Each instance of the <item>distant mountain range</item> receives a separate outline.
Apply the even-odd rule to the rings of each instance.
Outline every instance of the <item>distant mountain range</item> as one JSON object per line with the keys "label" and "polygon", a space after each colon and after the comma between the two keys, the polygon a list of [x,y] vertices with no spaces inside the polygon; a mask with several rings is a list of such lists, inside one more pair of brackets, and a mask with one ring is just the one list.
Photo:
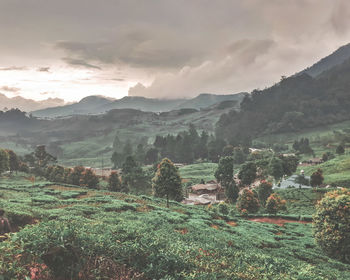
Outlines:
{"label": "distant mountain range", "polygon": [[64,100],[57,98],[51,98],[41,101],[36,101],[18,96],[16,97],[10,98],[5,95],[0,93],[0,110],[4,110],[5,108],[9,109],[13,108],[17,108],[23,111],[27,111],[27,112],[46,108],[60,106],[65,105],[65,104]]}
{"label": "distant mountain range", "polygon": [[227,101],[232,101],[232,106],[239,105],[246,93],[231,94],[225,95],[218,95],[205,93],[191,99],[154,99],[142,97],[127,96],[117,100],[108,98],[101,96],[87,96],[77,103],[34,111],[31,113],[37,117],[44,117],[48,118],[59,117],[63,117],[73,115],[91,115],[101,114],[114,109],[134,109],[149,112],[163,112],[187,108],[199,110],[205,108]]}

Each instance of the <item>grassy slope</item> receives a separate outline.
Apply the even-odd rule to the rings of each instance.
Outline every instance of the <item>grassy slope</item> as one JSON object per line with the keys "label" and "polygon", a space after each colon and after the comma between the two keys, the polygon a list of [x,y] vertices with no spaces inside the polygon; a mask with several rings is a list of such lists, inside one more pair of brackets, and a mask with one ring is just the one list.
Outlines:
{"label": "grassy slope", "polygon": [[316,166],[312,166],[300,167],[298,168],[304,170],[306,175],[310,175],[314,172],[319,168],[323,169],[324,181],[327,185],[328,184],[334,183],[341,186],[350,187],[350,153],[344,155],[338,156],[335,158],[326,162]]}
{"label": "grassy slope", "polygon": [[[68,231],[76,229],[74,236],[82,244],[117,261],[123,262],[150,278],[183,279],[341,279],[350,279],[350,266],[328,258],[315,246],[312,236],[311,225],[292,223],[282,227],[275,225],[248,221],[237,216],[235,210],[231,211],[233,216],[222,215],[205,207],[187,206],[173,202],[170,209],[166,209],[164,200],[148,197],[139,197],[122,194],[53,185],[44,186],[49,182],[38,182],[35,186],[21,177],[1,178],[1,186],[0,207],[5,208],[12,223],[23,223],[26,219],[31,221],[40,220],[37,224],[28,227],[13,236],[12,241],[0,243],[2,255],[0,253],[0,272],[9,269],[5,262],[11,261],[11,250],[25,250],[39,257],[57,242],[63,241]],[[302,212],[310,215],[313,210],[313,202],[308,205],[294,190],[281,191],[292,202],[300,205],[291,211],[295,214]],[[309,198],[312,193],[305,193]]]}
{"label": "grassy slope", "polygon": [[[348,130],[350,126],[350,121],[340,123],[336,124],[296,133],[290,133],[278,134],[270,136],[261,137],[259,140],[269,143],[275,143],[277,142],[289,145],[290,149],[295,140],[303,138],[310,138],[310,145],[314,151],[316,157],[322,157],[323,153],[330,152],[336,155],[336,158],[317,166],[298,167],[298,172],[303,169],[306,175],[310,175],[320,167],[324,172],[325,183],[328,184],[334,183],[343,186],[350,187],[350,151],[348,147],[345,154],[338,157],[335,152],[336,147],[339,143],[334,135],[333,131],[340,130]],[[311,158],[311,155],[302,155],[301,160],[305,160]],[[327,144],[331,144],[331,146],[327,148]]]}
{"label": "grassy slope", "polygon": [[215,180],[214,174],[217,167],[217,163],[200,163],[196,164],[189,165],[179,168],[179,169],[181,177],[184,179],[184,182],[189,182],[195,184],[199,183],[203,179],[205,182],[211,180]]}

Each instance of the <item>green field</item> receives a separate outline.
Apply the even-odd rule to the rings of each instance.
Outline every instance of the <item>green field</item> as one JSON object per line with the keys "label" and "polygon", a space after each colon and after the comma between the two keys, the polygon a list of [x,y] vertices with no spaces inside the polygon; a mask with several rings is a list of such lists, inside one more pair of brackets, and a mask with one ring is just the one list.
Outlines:
{"label": "green field", "polygon": [[202,179],[206,182],[211,180],[215,180],[214,174],[216,169],[217,169],[217,164],[215,163],[200,163],[196,164],[193,164],[184,166],[180,168],[179,167],[180,174],[184,181],[193,184],[198,184]]}
{"label": "green field", "polygon": [[[102,273],[107,273],[104,264],[116,268],[121,273],[141,275],[139,279],[324,279],[350,279],[350,266],[326,257],[315,244],[310,224],[287,223],[283,226],[265,223],[252,222],[238,216],[234,207],[230,208],[229,215],[222,214],[217,207],[186,206],[172,201],[170,209],[166,209],[164,200],[152,197],[131,195],[59,185],[44,181],[39,181],[33,184],[22,176],[2,177],[0,182],[0,207],[4,208],[13,226],[21,230],[17,233],[11,235],[7,241],[0,243],[0,273],[9,279],[23,279],[30,274],[31,269],[45,262],[44,270],[69,280],[72,275],[85,275],[83,279],[110,279],[97,277]],[[278,190],[286,198],[291,211],[283,214],[293,216],[313,214],[314,204],[321,195],[313,193],[309,190]]]}
{"label": "green field", "polygon": [[333,159],[316,166],[304,166],[298,168],[304,170],[306,175],[310,175],[314,172],[320,167],[323,171],[324,179],[324,183],[329,184],[334,184],[338,185],[342,187],[350,187],[350,155],[349,153],[339,156]]}

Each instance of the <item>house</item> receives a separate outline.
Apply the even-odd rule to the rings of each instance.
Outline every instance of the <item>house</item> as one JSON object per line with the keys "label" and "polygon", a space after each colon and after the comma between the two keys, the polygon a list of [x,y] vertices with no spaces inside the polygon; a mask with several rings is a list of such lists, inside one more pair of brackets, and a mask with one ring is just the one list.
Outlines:
{"label": "house", "polygon": [[205,184],[198,184],[194,185],[189,188],[190,193],[189,191],[187,198],[183,201],[184,204],[197,205],[206,205],[214,203],[221,201],[225,198],[223,189],[222,188],[220,184],[219,184],[215,181],[211,181]]}
{"label": "house", "polygon": [[322,158],[312,158],[310,159],[309,159],[305,161],[304,161],[299,165],[306,166],[313,165],[317,165],[322,163],[324,162]]}
{"label": "house", "polygon": [[213,194],[217,192],[221,187],[219,184],[215,183],[210,183],[212,184],[200,184],[194,185],[190,187],[192,192],[199,195],[204,194]]}

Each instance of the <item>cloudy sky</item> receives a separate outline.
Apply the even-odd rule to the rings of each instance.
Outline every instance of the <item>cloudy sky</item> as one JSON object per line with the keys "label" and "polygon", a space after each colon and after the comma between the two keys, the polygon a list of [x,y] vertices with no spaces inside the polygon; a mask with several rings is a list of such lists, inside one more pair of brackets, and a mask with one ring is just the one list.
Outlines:
{"label": "cloudy sky", "polygon": [[10,97],[21,96],[38,100],[49,98],[60,98],[70,101],[78,100],[88,95],[102,95],[118,98],[128,95],[165,98],[192,97],[204,92],[219,93],[233,93],[267,87],[279,80],[281,75],[291,75],[314,63],[339,47],[350,42],[350,0],[191,0],[54,0],[0,0],[0,92]]}

